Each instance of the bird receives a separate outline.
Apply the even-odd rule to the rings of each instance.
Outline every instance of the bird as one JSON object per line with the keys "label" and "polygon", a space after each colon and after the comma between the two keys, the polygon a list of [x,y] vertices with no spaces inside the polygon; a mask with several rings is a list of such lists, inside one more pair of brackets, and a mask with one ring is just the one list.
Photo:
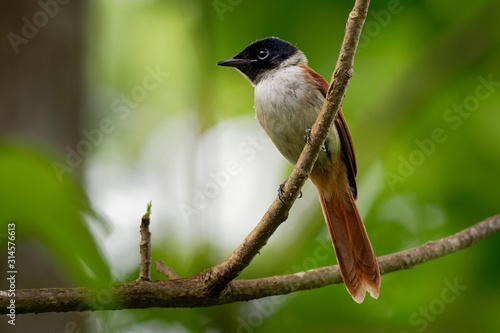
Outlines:
{"label": "bird", "polygon": [[[217,65],[235,68],[247,78],[254,88],[254,106],[257,120],[280,152],[291,164],[295,165],[308,139],[309,133],[323,106],[329,86],[328,82],[319,74],[309,67],[305,54],[294,45],[276,37],[269,37],[253,42],[232,58],[218,62]],[[358,193],[356,183],[357,167],[353,144],[342,109],[340,109],[310,174],[310,178],[316,187],[324,216],[333,245],[343,281],[352,298],[358,303],[363,302],[367,291],[376,300],[379,295],[381,279],[379,267],[366,231],[355,202]]]}

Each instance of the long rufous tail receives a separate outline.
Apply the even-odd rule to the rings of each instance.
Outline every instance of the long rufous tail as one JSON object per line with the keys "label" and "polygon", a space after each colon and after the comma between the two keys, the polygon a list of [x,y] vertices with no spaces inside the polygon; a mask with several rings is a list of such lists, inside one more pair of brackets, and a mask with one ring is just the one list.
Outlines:
{"label": "long rufous tail", "polygon": [[347,195],[329,195],[318,189],[319,196],[324,215],[333,244],[340,269],[346,288],[356,302],[361,303],[365,297],[367,290],[373,298],[377,299],[379,295],[380,285],[381,279],[378,264],[364,226],[355,203],[355,199],[350,191]]}

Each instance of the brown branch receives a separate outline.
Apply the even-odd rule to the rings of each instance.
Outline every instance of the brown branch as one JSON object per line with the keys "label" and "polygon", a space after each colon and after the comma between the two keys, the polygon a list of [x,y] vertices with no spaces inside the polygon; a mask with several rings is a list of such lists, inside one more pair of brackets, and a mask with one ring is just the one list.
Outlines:
{"label": "brown branch", "polygon": [[[131,282],[99,289],[81,288],[75,288],[29,289],[16,291],[16,314],[29,313],[80,311],[93,309],[106,310],[158,307],[197,307],[217,305],[256,299],[274,295],[283,295],[302,290],[318,288],[343,282],[337,266],[329,266],[293,274],[250,280],[237,280],[230,282],[225,292],[219,295],[208,297],[200,286],[199,276],[194,276],[187,278],[149,282],[138,280]],[[500,231],[500,214],[487,219],[455,234],[437,241],[427,243],[416,248],[380,257],[379,264],[382,274],[386,274],[397,270],[408,269],[420,264],[466,248]],[[10,300],[5,291],[0,291],[0,314],[7,314]]]}
{"label": "brown branch", "polygon": [[151,234],[149,230],[150,219],[151,209],[152,203],[150,202],[147,207],[147,212],[142,218],[140,228],[141,240],[139,245],[140,249],[140,268],[139,279],[146,281],[151,281],[150,275],[151,267]]}
{"label": "brown branch", "polygon": [[155,262],[157,271],[163,274],[171,280],[174,279],[178,279],[181,277],[170,267],[165,265],[163,261],[158,260]]}
{"label": "brown branch", "polygon": [[356,0],[348,19],[343,43],[325,102],[315,124],[311,129],[310,144],[306,144],[296,164],[283,189],[284,202],[276,198],[259,223],[238,247],[225,259],[219,264],[200,273],[200,280],[208,294],[215,294],[220,292],[246,268],[279,226],[287,219],[289,211],[299,194],[312,169],[342,103],[349,81],[353,74],[353,66],[354,58],[363,25],[367,15],[370,0]]}

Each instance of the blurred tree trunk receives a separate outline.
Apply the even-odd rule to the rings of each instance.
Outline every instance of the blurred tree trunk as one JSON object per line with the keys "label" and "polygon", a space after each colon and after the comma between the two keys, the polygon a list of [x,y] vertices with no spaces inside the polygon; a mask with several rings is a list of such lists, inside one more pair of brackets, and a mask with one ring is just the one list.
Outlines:
{"label": "blurred tree trunk", "polygon": [[[46,0],[36,1],[20,0],[6,2],[0,14],[0,22],[2,41],[0,56],[0,137],[28,138],[32,142],[37,142],[54,147],[61,157],[65,156],[65,146],[75,147],[80,138],[83,116],[83,96],[85,91],[84,64],[85,2],[76,0]],[[73,284],[67,279],[65,272],[37,242],[23,241],[18,246],[17,260],[19,268],[17,279],[17,288],[69,285]],[[75,314],[58,314],[17,316],[16,326],[7,325],[6,320],[0,325],[1,332],[43,332],[86,331],[86,325],[82,316]],[[41,274],[33,274],[36,270]]]}
{"label": "blurred tree trunk", "polygon": [[53,145],[63,154],[66,145],[74,147],[79,139],[81,132],[84,86],[84,51],[84,2],[76,0],[48,0],[34,1],[23,0],[19,1],[10,1],[0,13],[1,35],[3,39],[0,56],[1,71],[0,76],[0,132],[2,136],[14,134],[48,142]]}

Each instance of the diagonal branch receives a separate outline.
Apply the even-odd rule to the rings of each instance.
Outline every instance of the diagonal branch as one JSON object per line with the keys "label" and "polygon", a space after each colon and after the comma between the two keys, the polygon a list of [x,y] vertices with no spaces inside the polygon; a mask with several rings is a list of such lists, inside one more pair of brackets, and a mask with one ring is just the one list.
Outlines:
{"label": "diagonal branch", "polygon": [[165,265],[163,261],[157,260],[155,263],[157,271],[163,274],[168,278],[171,280],[174,279],[178,279],[181,277],[170,267]]}
{"label": "diagonal branch", "polygon": [[284,204],[277,197],[256,227],[234,251],[219,264],[200,273],[200,280],[209,294],[219,293],[246,268],[276,230],[287,218],[291,208],[310,173],[339,110],[346,92],[349,81],[353,74],[353,62],[361,31],[368,12],[369,0],[356,0],[347,22],[344,40],[324,105],[311,131],[310,138],[310,145],[306,144],[296,164],[283,189]]}
{"label": "diagonal branch", "polygon": [[[138,280],[127,283],[99,289],[81,288],[74,288],[28,289],[16,291],[15,305],[17,314],[28,313],[59,312],[91,310],[110,310],[157,307],[203,307],[256,299],[276,295],[283,295],[298,291],[318,288],[333,284],[341,283],[342,279],[337,265],[292,274],[249,280],[237,280],[230,282],[225,292],[221,294],[207,297],[203,289],[199,288],[199,276],[169,280],[149,282]],[[500,231],[500,215],[496,215],[474,225],[455,234],[437,241],[429,242],[416,248],[391,254],[378,258],[381,273],[385,274],[404,269],[408,269],[426,262],[466,248]],[[10,299],[6,291],[0,291],[0,314],[8,314],[9,310]]]}

